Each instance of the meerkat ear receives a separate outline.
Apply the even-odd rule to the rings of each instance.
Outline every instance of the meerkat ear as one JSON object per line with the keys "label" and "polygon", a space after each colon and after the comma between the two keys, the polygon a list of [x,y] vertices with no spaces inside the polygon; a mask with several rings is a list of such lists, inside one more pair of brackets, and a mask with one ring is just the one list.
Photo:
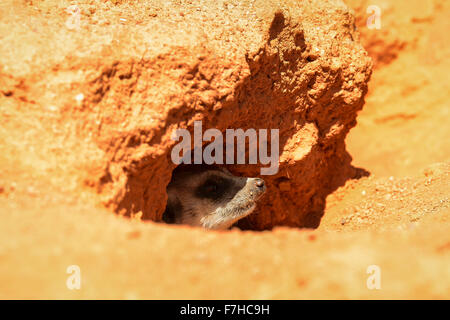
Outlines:
{"label": "meerkat ear", "polygon": [[181,202],[178,198],[178,197],[171,195],[169,195],[166,208],[163,214],[162,219],[165,223],[172,224],[176,222],[178,217],[182,211],[182,206]]}

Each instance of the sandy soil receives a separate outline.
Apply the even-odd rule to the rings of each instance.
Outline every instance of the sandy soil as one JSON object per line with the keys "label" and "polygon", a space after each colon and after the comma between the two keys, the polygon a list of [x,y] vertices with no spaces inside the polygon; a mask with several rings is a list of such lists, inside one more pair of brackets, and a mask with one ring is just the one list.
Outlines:
{"label": "sandy soil", "polygon": [[[176,227],[121,217],[102,207],[89,188],[74,197],[69,188],[78,181],[64,180],[69,176],[66,171],[83,169],[59,167],[52,159],[26,157],[31,148],[47,148],[47,142],[55,138],[54,133],[42,134],[42,130],[25,130],[29,124],[5,121],[0,128],[0,213],[0,299],[18,298],[35,299],[57,298],[156,299],[172,298],[203,299],[317,299],[321,298],[366,299],[404,298],[411,299],[450,299],[450,153],[449,96],[450,48],[448,38],[450,6],[444,1],[370,1],[382,7],[382,30],[369,30],[365,28],[367,2],[348,0],[348,4],[355,9],[363,43],[376,63],[370,84],[366,103],[346,141],[354,165],[367,171],[370,175],[348,182],[328,196],[324,215],[317,230],[277,227],[270,231],[256,232],[236,229],[226,232],[209,232],[184,226]],[[69,275],[66,271],[71,264],[81,267],[81,290],[69,290],[66,284]],[[367,267],[377,265],[381,271],[381,288],[370,290],[367,286]],[[22,112],[39,117],[39,110],[29,109],[12,114],[2,113],[3,119],[17,117]],[[35,144],[24,143],[33,140]]]}
{"label": "sandy soil", "polygon": [[[369,91],[364,108],[359,114],[357,127],[352,130],[347,138],[347,146],[354,159],[354,165],[363,167],[375,175],[386,176],[410,176],[418,173],[426,166],[435,162],[444,162],[450,160],[450,146],[448,140],[450,133],[450,127],[445,120],[449,117],[450,107],[448,96],[450,85],[448,73],[450,66],[450,48],[444,31],[450,28],[448,17],[449,4],[443,1],[372,1],[369,4],[378,4],[383,11],[382,20],[385,25],[381,30],[368,30],[365,26],[365,19],[360,17],[358,25],[363,35],[363,43],[375,61],[375,70],[369,84]],[[359,1],[348,1],[365,14],[364,5],[369,2]]]}

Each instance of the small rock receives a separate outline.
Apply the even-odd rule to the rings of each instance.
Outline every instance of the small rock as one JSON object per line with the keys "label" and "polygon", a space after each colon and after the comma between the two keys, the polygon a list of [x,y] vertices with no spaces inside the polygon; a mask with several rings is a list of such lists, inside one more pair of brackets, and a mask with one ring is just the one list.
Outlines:
{"label": "small rock", "polygon": [[84,94],[81,93],[75,96],[75,100],[80,103],[84,100]]}

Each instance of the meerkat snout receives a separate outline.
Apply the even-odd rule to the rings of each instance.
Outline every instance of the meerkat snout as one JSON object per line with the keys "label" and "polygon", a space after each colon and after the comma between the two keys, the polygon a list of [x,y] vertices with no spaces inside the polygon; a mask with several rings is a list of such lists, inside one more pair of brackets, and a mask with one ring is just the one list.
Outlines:
{"label": "meerkat snout", "polygon": [[168,198],[167,206],[162,219],[167,223],[186,224],[193,226],[201,226],[208,229],[226,229],[230,227],[239,220],[249,215],[255,209],[257,201],[264,194],[266,187],[264,180],[259,178],[251,178],[234,176],[225,169],[208,166],[193,165],[189,166],[179,167],[173,172],[172,179],[167,188]]}

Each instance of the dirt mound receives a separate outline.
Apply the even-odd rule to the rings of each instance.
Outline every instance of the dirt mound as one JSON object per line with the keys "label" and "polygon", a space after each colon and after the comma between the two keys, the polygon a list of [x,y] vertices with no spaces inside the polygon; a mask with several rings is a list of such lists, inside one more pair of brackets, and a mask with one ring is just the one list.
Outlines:
{"label": "dirt mound", "polygon": [[[200,120],[204,129],[214,128],[224,133],[226,128],[255,129],[279,129],[280,159],[278,173],[266,177],[269,189],[258,214],[251,215],[247,224],[253,229],[266,229],[276,225],[317,226],[323,213],[325,198],[333,189],[355,174],[344,146],[344,139],[350,128],[355,125],[356,111],[361,109],[371,70],[371,62],[357,40],[358,36],[353,27],[353,18],[341,2],[318,2],[314,5],[260,1],[240,3],[239,7],[217,2],[200,7],[185,3],[165,7],[164,2],[147,2],[144,7],[134,2],[81,4],[77,9],[79,24],[67,29],[61,14],[62,8],[48,2],[10,6],[18,21],[25,20],[36,11],[46,15],[35,15],[34,27],[17,24],[9,44],[15,51],[5,53],[0,60],[6,81],[2,101],[9,104],[8,113],[23,109],[32,109],[39,120],[23,130],[49,131],[65,137],[49,150],[38,148],[26,157],[52,158],[57,166],[78,167],[69,173],[98,191],[103,199],[114,211],[129,215],[141,214],[144,219],[160,220],[166,204],[166,187],[175,166],[170,158],[170,152],[175,143],[172,138],[176,129],[187,128],[193,133],[193,121]],[[249,176],[260,175],[260,165],[229,167],[233,172]],[[7,119],[10,126],[17,127],[23,115]],[[34,28],[47,36],[36,38]],[[30,145],[40,146],[38,141],[29,141]],[[4,34],[9,24],[3,23]],[[287,186],[280,191],[280,182]]]}
{"label": "dirt mound", "polygon": [[[3,1],[0,5],[0,164],[0,280],[2,287],[0,298],[110,298],[127,299],[180,298],[266,299],[276,298],[450,298],[450,238],[449,234],[450,156],[448,116],[448,92],[449,48],[446,38],[450,5],[439,1],[346,1],[355,11],[357,31],[351,11],[339,1],[314,1],[314,5],[299,1],[189,2],[144,1],[137,8],[133,1],[79,1],[75,7],[70,1]],[[140,218],[160,219],[166,201],[165,187],[175,166],[170,160],[171,136],[176,128],[187,128],[192,132],[194,120],[202,120],[205,128],[280,128],[280,173],[268,179],[270,197],[241,228],[265,229],[277,225],[273,230],[259,232],[238,230],[211,232],[185,226],[169,226]],[[368,5],[381,7],[381,30],[371,30],[366,27]],[[359,43],[359,37],[375,64],[364,108],[355,123],[356,113],[362,107],[371,63]],[[81,270],[81,289],[70,290],[68,282],[73,265]],[[371,290],[368,280],[372,266],[381,270],[381,288]],[[258,175],[260,166],[228,166],[235,174]],[[278,225],[318,227],[314,230],[282,227]]]}

